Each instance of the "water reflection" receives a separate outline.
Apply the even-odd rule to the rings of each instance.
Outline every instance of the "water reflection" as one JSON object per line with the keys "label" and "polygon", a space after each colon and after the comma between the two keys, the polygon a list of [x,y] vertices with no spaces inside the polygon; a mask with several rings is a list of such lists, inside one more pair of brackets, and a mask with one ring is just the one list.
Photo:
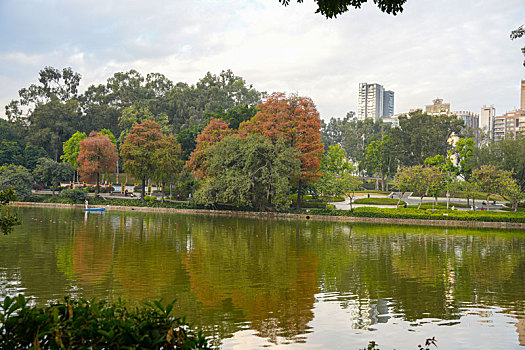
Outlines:
{"label": "water reflection", "polygon": [[[122,296],[133,301],[156,298],[177,299],[178,310],[205,330],[217,346],[263,347],[274,344],[331,347],[345,344],[350,348],[364,347],[370,339],[382,340],[396,348],[413,347],[427,336],[444,334],[439,347],[455,347],[459,344],[491,344],[491,348],[505,348],[525,345],[525,236],[523,232],[358,225],[330,223],[238,219],[126,212],[87,215],[77,210],[24,208],[19,210],[25,224],[0,240],[0,297],[22,291],[40,303],[67,295],[113,299]],[[488,339],[475,335],[488,327],[497,332],[496,336]],[[431,332],[414,339],[412,333]]]}

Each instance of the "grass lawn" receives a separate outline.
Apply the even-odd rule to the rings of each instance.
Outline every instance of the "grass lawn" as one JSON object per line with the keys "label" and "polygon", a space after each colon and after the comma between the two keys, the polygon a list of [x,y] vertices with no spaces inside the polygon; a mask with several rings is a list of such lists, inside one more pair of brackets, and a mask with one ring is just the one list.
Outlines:
{"label": "grass lawn", "polygon": [[[438,202],[438,205],[433,205],[433,203],[432,203],[424,202],[426,203],[422,203],[421,208],[425,209],[434,208],[432,207],[439,209],[445,209],[448,207],[447,206],[446,202]],[[458,203],[450,202],[449,207],[450,209],[453,205],[457,208],[470,208],[470,206],[465,203]],[[408,208],[416,208],[419,206],[417,205],[409,205]]]}
{"label": "grass lawn", "polygon": [[[394,199],[390,198],[386,197],[388,198],[361,198],[357,199],[352,203],[357,204],[361,204],[380,205],[396,205],[399,201],[398,199]],[[401,200],[400,205],[404,205],[406,202]]]}

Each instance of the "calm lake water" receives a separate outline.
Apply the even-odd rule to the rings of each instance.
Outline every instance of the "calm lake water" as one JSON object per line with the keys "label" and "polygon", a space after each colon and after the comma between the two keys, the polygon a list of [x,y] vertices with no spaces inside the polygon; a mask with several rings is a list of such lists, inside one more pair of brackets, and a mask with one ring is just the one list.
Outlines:
{"label": "calm lake water", "polygon": [[121,296],[133,302],[148,299],[177,300],[177,313],[184,315],[209,335],[216,346],[229,349],[278,348],[352,349],[365,348],[369,340],[375,340],[382,349],[414,349],[428,337],[436,336],[440,349],[525,349],[525,231],[475,230],[288,221],[127,212],[84,213],[77,209],[19,208],[23,223],[10,236],[0,236],[0,297],[23,293],[41,304],[67,295],[113,299]]}

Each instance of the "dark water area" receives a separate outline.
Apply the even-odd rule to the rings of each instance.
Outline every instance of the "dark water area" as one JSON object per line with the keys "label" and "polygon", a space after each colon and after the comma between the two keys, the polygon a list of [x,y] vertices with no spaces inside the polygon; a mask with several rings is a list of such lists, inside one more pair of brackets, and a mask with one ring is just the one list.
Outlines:
{"label": "dark water area", "polygon": [[128,212],[85,213],[76,209],[18,208],[23,224],[8,236],[0,237],[0,297],[23,293],[40,305],[69,296],[114,300],[121,297],[133,302],[156,299],[176,300],[176,314],[184,315],[211,338],[215,346],[229,349],[278,348],[353,349],[365,348],[370,340],[375,340],[381,349],[416,349],[426,338],[436,336],[440,349],[525,349],[525,231],[512,230],[466,229],[253,219]]}

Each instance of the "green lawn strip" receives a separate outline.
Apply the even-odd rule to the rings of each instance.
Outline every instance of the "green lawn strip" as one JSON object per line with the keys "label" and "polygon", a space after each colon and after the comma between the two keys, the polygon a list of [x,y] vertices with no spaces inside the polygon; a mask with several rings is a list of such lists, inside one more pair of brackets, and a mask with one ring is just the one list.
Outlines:
{"label": "green lawn strip", "polygon": [[[376,198],[372,197],[370,198],[361,198],[354,200],[353,204],[361,204],[380,205],[396,205],[399,201],[398,199],[386,198]],[[405,201],[401,201],[400,205],[404,205],[406,203]]]}
{"label": "green lawn strip", "polygon": [[470,221],[501,222],[525,222],[525,212],[501,212],[479,211],[436,210],[426,209],[427,210],[408,208],[388,208],[366,207],[359,207],[351,211],[336,210],[332,211],[319,209],[312,209],[307,213],[317,215],[345,216],[379,218],[419,219],[424,220],[447,220]]}
{"label": "green lawn strip", "polygon": [[367,191],[361,191],[355,192],[355,195],[358,196],[370,194],[373,195],[388,195],[395,191],[396,190],[390,191],[374,191],[371,190]]}
{"label": "green lawn strip", "polygon": [[[424,202],[421,206],[422,209],[430,209],[434,207],[436,209],[447,209],[447,205],[446,202],[438,202],[438,205],[432,204],[434,203]],[[450,202],[449,207],[450,209],[453,205],[457,208],[470,208],[471,206],[465,203],[460,203]],[[407,208],[416,208],[418,207],[417,203],[416,205],[408,205]]]}

